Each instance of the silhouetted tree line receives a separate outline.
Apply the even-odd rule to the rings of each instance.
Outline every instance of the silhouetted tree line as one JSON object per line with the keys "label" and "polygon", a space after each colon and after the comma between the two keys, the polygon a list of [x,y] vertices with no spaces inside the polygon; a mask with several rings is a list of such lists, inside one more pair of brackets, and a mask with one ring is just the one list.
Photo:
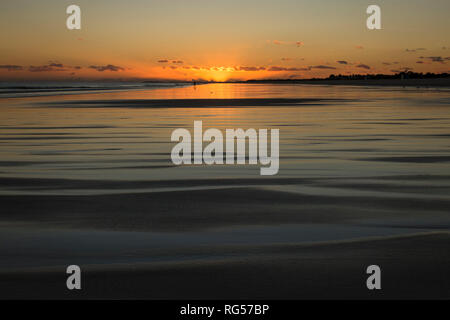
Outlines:
{"label": "silhouetted tree line", "polygon": [[285,82],[289,83],[293,82],[312,81],[335,80],[372,80],[395,79],[431,79],[446,78],[450,78],[450,73],[420,73],[409,71],[406,72],[401,72],[394,74],[371,74],[363,75],[359,74],[347,75],[337,74],[339,75],[332,74],[327,78],[321,78],[299,79],[278,79],[256,80],[248,80],[243,82],[263,83],[266,82]]}
{"label": "silhouetted tree line", "polygon": [[402,72],[391,75],[383,74],[372,74],[362,75],[358,74],[350,75],[342,75],[340,74],[336,75],[332,74],[326,79],[331,80],[355,80],[378,79],[427,79],[446,78],[450,77],[450,73],[441,73],[437,74],[428,72],[429,73],[420,73],[409,71],[407,72]]}

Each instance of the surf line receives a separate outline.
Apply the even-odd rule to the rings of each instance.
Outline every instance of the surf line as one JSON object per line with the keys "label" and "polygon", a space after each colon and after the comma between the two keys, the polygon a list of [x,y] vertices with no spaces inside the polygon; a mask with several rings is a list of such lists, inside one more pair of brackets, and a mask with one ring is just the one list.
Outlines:
{"label": "surf line", "polygon": [[[260,175],[276,175],[279,170],[279,129],[270,129],[270,156],[268,153],[268,129],[261,129],[257,130],[250,128],[244,131],[242,128],[225,130],[225,137],[219,129],[214,128],[210,128],[203,132],[203,126],[202,121],[194,121],[193,140],[189,130],[182,128],[175,129],[172,133],[171,138],[171,142],[178,142],[173,148],[171,154],[172,161],[175,165],[192,164],[207,164],[205,165],[221,164],[232,165],[237,164],[242,165],[247,164],[247,153],[246,146],[248,140],[248,164],[255,165],[259,163],[263,166],[267,167],[260,167]],[[203,142],[209,142],[209,143],[203,150]],[[224,149],[227,151],[224,158]]]}

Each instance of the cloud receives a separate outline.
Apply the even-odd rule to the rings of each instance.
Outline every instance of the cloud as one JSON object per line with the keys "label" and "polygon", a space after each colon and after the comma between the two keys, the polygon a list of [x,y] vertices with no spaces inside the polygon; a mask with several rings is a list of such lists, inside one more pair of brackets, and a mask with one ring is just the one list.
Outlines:
{"label": "cloud", "polygon": [[356,66],[358,68],[371,69],[371,67],[365,64],[360,64]]}
{"label": "cloud", "polygon": [[23,67],[18,65],[0,65],[0,69],[5,69],[9,71],[18,71],[23,70]]}
{"label": "cloud", "polygon": [[35,66],[32,65],[28,67],[28,71],[33,72],[45,72],[60,71],[64,71],[64,69],[57,67],[59,68],[56,68],[54,67],[49,65]]}
{"label": "cloud", "polygon": [[419,51],[423,51],[427,49],[425,48],[423,48],[409,49],[408,48],[404,51],[411,53],[412,53]]}
{"label": "cloud", "polygon": [[169,63],[178,64],[182,64],[185,63],[181,60],[177,60],[165,59],[161,59],[156,62],[161,63]]}
{"label": "cloud", "polygon": [[309,68],[304,68],[288,67],[272,66],[268,68],[267,71],[273,72],[288,71],[308,71],[311,69]]}
{"label": "cloud", "polygon": [[308,68],[321,69],[337,69],[337,68],[330,66],[322,65],[319,65],[315,66],[311,66]]}
{"label": "cloud", "polygon": [[442,63],[444,64],[446,60],[450,60],[450,57],[446,57],[436,56],[425,57],[421,56],[421,57],[418,58],[421,59],[427,59],[431,61],[431,62],[435,62]]}
{"label": "cloud", "polygon": [[264,67],[256,67],[250,66],[252,67],[245,66],[244,66],[237,67],[236,71],[259,71],[267,69]]}
{"label": "cloud", "polygon": [[[218,71],[233,72],[258,72],[262,71],[277,72],[294,72],[305,71],[309,71],[312,69],[309,67],[294,67],[272,66],[267,67],[259,66],[245,66],[223,67],[208,67],[188,66],[184,66],[183,69],[200,70]],[[174,66],[170,66],[170,68],[178,68]]]}
{"label": "cloud", "polygon": [[51,72],[66,71],[70,71],[71,69],[78,70],[79,70],[83,67],[77,66],[68,66],[58,62],[51,62],[51,60],[49,64],[37,66],[31,65],[28,67],[28,71],[31,72]]}
{"label": "cloud", "polygon": [[406,67],[402,67],[404,68],[396,69],[391,70],[391,72],[397,73],[404,72],[408,72],[413,70],[412,68]]}
{"label": "cloud", "polygon": [[399,62],[382,62],[383,65],[387,65],[386,66],[399,64]]}
{"label": "cloud", "polygon": [[357,49],[363,49],[365,48],[361,45],[358,45],[354,47]]}
{"label": "cloud", "polygon": [[97,66],[93,65],[89,66],[89,68],[94,69],[100,72],[107,71],[117,72],[118,71],[122,71],[126,70],[122,67],[109,64],[108,65],[102,66]]}
{"label": "cloud", "polygon": [[422,61],[417,61],[416,64],[424,64],[424,62]]}
{"label": "cloud", "polygon": [[304,42],[302,41],[288,41],[274,40],[272,41],[268,40],[268,43],[271,43],[277,45],[294,45],[298,47],[300,47],[304,45]]}
{"label": "cloud", "polygon": [[282,61],[291,61],[294,59],[290,58],[281,58]]}
{"label": "cloud", "polygon": [[340,64],[347,65],[348,63],[349,62],[342,60],[338,60],[340,61],[335,61]]}
{"label": "cloud", "polygon": [[58,68],[64,68],[64,65],[60,63],[51,63],[47,66]]}

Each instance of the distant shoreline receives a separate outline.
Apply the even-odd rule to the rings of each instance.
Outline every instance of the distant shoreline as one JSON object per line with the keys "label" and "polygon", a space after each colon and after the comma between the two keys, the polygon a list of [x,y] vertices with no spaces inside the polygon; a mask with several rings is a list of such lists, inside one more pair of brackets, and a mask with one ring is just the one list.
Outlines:
{"label": "distant shoreline", "polygon": [[369,79],[365,80],[361,79],[354,80],[340,79],[342,80],[320,79],[307,79],[303,80],[299,79],[293,80],[286,80],[282,79],[276,80],[252,80],[240,82],[238,83],[261,84],[291,84],[326,85],[335,85],[358,86],[390,86],[413,87],[450,87],[450,78],[438,78],[436,79]]}

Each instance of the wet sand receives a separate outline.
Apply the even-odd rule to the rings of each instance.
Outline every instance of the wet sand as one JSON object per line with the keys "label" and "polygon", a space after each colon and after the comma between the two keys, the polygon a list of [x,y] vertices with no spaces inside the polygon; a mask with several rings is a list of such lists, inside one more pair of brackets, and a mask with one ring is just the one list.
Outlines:
{"label": "wet sand", "polygon": [[51,104],[45,103],[46,106],[54,106],[58,108],[162,108],[166,109],[173,108],[208,108],[231,107],[274,107],[304,105],[302,106],[314,105],[318,105],[341,101],[341,99],[315,99],[269,98],[251,98],[229,99],[194,99],[173,99],[169,100],[149,99],[138,99],[128,100],[124,99],[116,100],[92,100],[70,101],[64,101],[64,103],[56,102]]}
{"label": "wet sand", "polygon": [[[450,92],[444,88],[413,88],[242,84],[208,84],[192,87],[36,97],[0,99],[2,115],[0,126],[0,298],[147,298],[152,299],[239,298],[449,298],[449,236],[450,220],[449,113]],[[223,130],[227,128],[280,128],[280,171],[276,177],[259,176],[259,166],[224,165],[220,166],[193,165],[177,167],[170,160],[170,134],[176,128],[192,128],[194,120],[202,120],[205,126]],[[378,263],[382,269],[382,292],[369,292],[365,286],[365,267]],[[67,292],[65,266],[79,264],[83,271],[83,291]]]}
{"label": "wet sand", "polygon": [[[64,288],[65,276],[65,267],[58,267],[21,271],[1,272],[2,285],[1,298],[58,299],[199,299],[450,299],[448,264],[450,264],[450,255],[448,249],[450,242],[450,234],[446,232],[356,241],[283,246],[272,248],[273,254],[255,253],[232,259],[215,259],[208,261],[189,261],[177,262],[83,266],[82,291],[71,292]],[[382,291],[369,291],[365,286],[367,266],[377,263],[382,269]]]}
{"label": "wet sand", "polygon": [[[435,196],[419,197],[413,192],[402,196],[362,195],[354,196],[358,187],[347,184],[340,194],[327,194],[327,185],[326,181],[321,184],[311,179],[310,184],[312,188],[300,191],[286,187],[284,191],[272,190],[273,185],[280,187],[284,183],[268,183],[267,188],[245,187],[245,182],[235,181],[228,187],[212,187],[213,183],[198,182],[194,190],[185,183],[186,190],[178,191],[157,191],[147,193],[145,187],[141,192],[125,191],[115,194],[101,194],[106,187],[101,188],[98,195],[57,195],[53,194],[29,195],[0,195],[3,210],[0,214],[0,221],[31,224],[36,222],[40,226],[56,226],[60,228],[87,228],[107,230],[140,231],[189,231],[228,226],[316,223],[344,223],[368,219],[436,217],[441,218],[443,228],[448,225],[448,208],[450,208],[450,199],[444,197],[448,187],[434,187]],[[375,184],[374,189],[383,188],[381,184]],[[182,188],[183,184],[178,182],[177,187]]]}
{"label": "wet sand", "polygon": [[[348,179],[284,179],[246,180],[213,181],[203,180],[184,182],[184,191],[156,191],[157,182],[145,181],[136,182],[5,179],[0,180],[15,188],[18,194],[0,196],[3,208],[0,217],[1,248],[0,277],[2,288],[0,298],[52,299],[56,298],[119,299],[411,299],[450,299],[448,267],[450,263],[449,200],[445,195],[448,187],[436,187],[427,195],[411,186],[400,186],[389,196],[374,196],[379,188],[390,187],[389,181],[401,181],[401,177],[384,177],[379,179],[355,179],[359,184],[351,184]],[[65,289],[65,266],[78,263],[83,269],[82,291],[75,293]],[[365,288],[365,269],[374,263],[382,267],[382,292],[372,292]],[[433,177],[405,177],[421,181],[422,188],[428,182],[447,181],[447,176]],[[65,190],[72,190],[73,195],[51,194],[63,185]],[[165,187],[182,187],[183,181],[169,181]],[[115,185],[123,187],[118,194],[111,194]],[[28,190],[40,195],[19,194]],[[84,190],[90,190],[88,195],[76,194]],[[328,188],[341,191],[333,195]]]}

